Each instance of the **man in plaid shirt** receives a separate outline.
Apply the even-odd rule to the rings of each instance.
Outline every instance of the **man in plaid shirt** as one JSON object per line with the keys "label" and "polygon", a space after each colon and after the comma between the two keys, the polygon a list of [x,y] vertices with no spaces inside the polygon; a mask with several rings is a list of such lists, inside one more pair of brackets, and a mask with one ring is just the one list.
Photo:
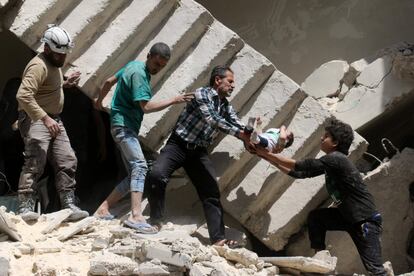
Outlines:
{"label": "man in plaid shirt", "polygon": [[204,208],[211,244],[235,246],[235,242],[226,240],[224,236],[223,210],[220,200],[220,193],[212,164],[208,156],[207,147],[212,144],[219,131],[232,135],[242,140],[248,149],[250,145],[249,135],[243,133],[244,126],[240,121],[233,108],[226,98],[231,96],[234,88],[234,76],[232,70],[225,66],[216,66],[211,74],[209,87],[203,87],[196,90],[194,99],[188,103],[181,114],[171,135],[165,146],[162,150],[149,176],[149,184],[151,188],[149,199],[151,212],[150,214],[152,223],[160,223],[163,217],[165,205],[165,190],[172,173],[179,168],[183,167],[196,189]]}

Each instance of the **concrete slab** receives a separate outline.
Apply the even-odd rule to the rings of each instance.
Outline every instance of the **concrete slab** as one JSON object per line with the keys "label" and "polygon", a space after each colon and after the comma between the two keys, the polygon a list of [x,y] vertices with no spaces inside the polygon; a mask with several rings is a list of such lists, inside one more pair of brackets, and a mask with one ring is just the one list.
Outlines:
{"label": "concrete slab", "polygon": [[382,81],[391,71],[392,67],[393,59],[391,56],[383,56],[378,58],[373,62],[366,66],[361,73],[357,78],[357,83],[364,86],[368,88],[376,88]]}
{"label": "concrete slab", "polygon": [[5,15],[5,26],[31,48],[38,44],[40,39],[48,24],[54,23],[58,22],[60,17],[63,17],[69,13],[81,0],[68,1],[62,0],[44,0],[40,1],[32,0],[23,1],[22,5],[17,7],[18,11],[9,11],[9,13]]}
{"label": "concrete slab", "polygon": [[[86,1],[81,1],[66,17],[59,25],[69,32],[75,45],[71,53],[67,54],[66,63],[69,63],[81,55],[95,40],[100,34],[103,27],[109,25],[112,19],[115,18],[117,13],[131,3],[131,0],[122,1],[100,0],[90,0]],[[43,45],[36,49],[39,52],[43,51]]]}
{"label": "concrete slab", "polygon": [[323,64],[309,75],[301,85],[302,89],[309,95],[317,99],[331,95],[338,94],[342,80],[349,69],[349,65],[346,61],[338,60],[334,60]]}
{"label": "concrete slab", "polygon": [[101,84],[107,77],[115,72],[128,62],[145,43],[147,38],[153,31],[175,6],[176,1],[158,0],[135,0],[113,20],[109,26],[99,38],[77,59],[73,63],[73,69],[81,71],[82,75],[79,85],[83,91],[91,98],[95,97]]}
{"label": "concrete slab", "polygon": [[[190,56],[188,56],[162,85],[157,93],[153,96],[154,101],[170,98],[184,91],[192,91],[197,88],[206,84],[213,66],[227,63],[243,46],[243,41],[233,32],[220,23],[215,21],[210,27],[206,34],[202,38]],[[146,114],[141,126],[140,135],[144,144],[151,149],[155,149],[160,146],[162,142],[169,133],[184,106],[183,104],[171,106],[156,113]]]}
{"label": "concrete slab", "polygon": [[[335,110],[332,112],[335,117],[351,125],[355,129],[362,127],[371,121],[379,117],[384,113],[392,109],[407,97],[414,93],[414,80],[403,80],[399,79],[390,72],[375,88],[370,88],[363,86],[358,86],[349,90],[343,100],[337,103]],[[377,80],[373,80],[369,84],[375,84]]]}
{"label": "concrete slab", "polygon": [[[171,58],[165,67],[156,75],[152,76],[151,84],[154,89],[169,70],[173,70],[183,56],[187,55],[193,44],[205,33],[209,26],[214,20],[210,13],[203,7],[191,0],[185,0],[180,2],[178,7],[164,25],[159,32],[143,49],[135,59],[136,60],[145,61],[151,46],[157,42],[164,42],[171,48]],[[105,98],[102,105],[108,110],[110,109],[110,104],[116,87],[115,85]]]}

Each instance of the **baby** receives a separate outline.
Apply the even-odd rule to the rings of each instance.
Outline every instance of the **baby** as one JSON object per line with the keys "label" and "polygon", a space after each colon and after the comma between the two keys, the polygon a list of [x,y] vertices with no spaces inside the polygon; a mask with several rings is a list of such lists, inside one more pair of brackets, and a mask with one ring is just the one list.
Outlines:
{"label": "baby", "polygon": [[283,125],[279,128],[271,128],[262,133],[262,129],[261,126],[262,122],[259,116],[256,120],[256,128],[252,133],[250,139],[253,144],[261,146],[265,148],[270,152],[275,153],[279,153],[285,148],[291,146],[294,140],[294,134]]}

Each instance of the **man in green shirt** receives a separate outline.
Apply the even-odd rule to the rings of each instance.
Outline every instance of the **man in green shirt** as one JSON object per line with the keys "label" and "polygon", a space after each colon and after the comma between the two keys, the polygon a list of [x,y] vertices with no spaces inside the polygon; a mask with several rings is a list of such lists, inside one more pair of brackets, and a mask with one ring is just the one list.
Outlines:
{"label": "man in green shirt", "polygon": [[119,149],[128,172],[128,176],[120,182],[95,212],[96,216],[106,219],[113,218],[108,209],[117,202],[131,190],[131,214],[124,224],[142,233],[156,233],[157,229],[148,224],[142,214],[141,204],[147,170],[147,164],[138,139],[139,130],[142,122],[144,113],[156,112],[165,108],[173,104],[183,103],[192,99],[194,95],[190,94],[177,95],[176,97],[156,102],[151,101],[152,95],[150,83],[151,76],[159,72],[167,63],[170,57],[170,49],[165,43],[156,43],[151,48],[147,56],[146,62],[136,61],[131,61],[113,76],[106,80],[96,102],[96,108],[102,109],[102,101],[110,90],[113,85],[117,84],[111,105],[111,134]]}

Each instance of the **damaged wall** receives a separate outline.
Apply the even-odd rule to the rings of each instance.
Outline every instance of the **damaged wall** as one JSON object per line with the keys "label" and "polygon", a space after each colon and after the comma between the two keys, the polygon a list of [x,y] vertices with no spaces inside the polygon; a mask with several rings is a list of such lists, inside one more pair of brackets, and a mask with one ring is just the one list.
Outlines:
{"label": "damaged wall", "polygon": [[410,0],[401,0],[397,1],[379,0],[374,1],[364,0],[339,0],[335,1],[323,0],[263,0],[259,1],[243,0],[197,0],[213,13],[223,23],[235,31],[252,46],[268,58],[283,72],[300,84],[318,65],[333,59],[356,60],[370,55],[377,50],[401,41],[414,41],[414,33],[412,29],[414,22],[414,3]]}

